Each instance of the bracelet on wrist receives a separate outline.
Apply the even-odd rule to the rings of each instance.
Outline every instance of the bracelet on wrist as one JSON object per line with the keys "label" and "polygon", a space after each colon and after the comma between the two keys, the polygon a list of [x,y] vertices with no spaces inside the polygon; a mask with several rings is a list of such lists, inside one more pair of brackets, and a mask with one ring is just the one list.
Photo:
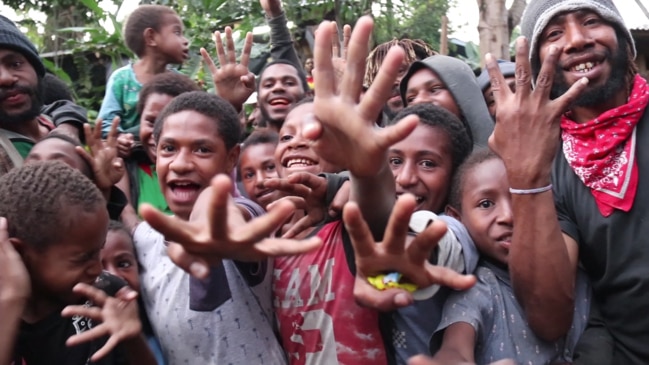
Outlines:
{"label": "bracelet on wrist", "polygon": [[548,186],[538,188],[528,189],[519,189],[511,188],[510,186],[509,190],[511,194],[524,195],[528,195],[537,194],[545,192],[552,190],[553,184],[546,185]]}

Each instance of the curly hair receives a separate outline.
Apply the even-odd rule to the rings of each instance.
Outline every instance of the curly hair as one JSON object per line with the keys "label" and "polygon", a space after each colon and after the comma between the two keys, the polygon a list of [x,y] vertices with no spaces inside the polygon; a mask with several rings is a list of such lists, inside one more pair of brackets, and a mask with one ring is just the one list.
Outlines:
{"label": "curly hair", "polygon": [[455,115],[443,108],[429,103],[418,104],[407,107],[399,112],[387,125],[393,125],[402,119],[409,115],[418,115],[420,123],[432,127],[439,128],[449,137],[450,145],[452,152],[452,163],[453,173],[457,169],[471,152],[472,148],[472,142],[465,126]]}
{"label": "curly hair", "polygon": [[25,165],[12,170],[0,178],[0,211],[0,215],[8,220],[9,236],[16,238],[36,249],[45,249],[50,245],[62,241],[65,237],[65,230],[61,228],[69,225],[70,215],[81,210],[85,212],[95,212],[99,209],[106,209],[104,198],[94,183],[77,170],[59,161],[44,161]]}
{"label": "curly hair", "polygon": [[174,97],[186,92],[197,91],[201,90],[197,84],[188,77],[182,74],[174,72],[164,72],[155,76],[143,86],[138,96],[137,109],[137,114],[142,114],[146,101],[151,94],[162,94]]}
{"label": "curly hair", "polygon": [[227,150],[230,150],[238,144],[241,133],[241,125],[239,121],[238,114],[232,105],[220,97],[203,91],[194,91],[181,94],[173,99],[160,113],[156,119],[154,126],[153,134],[155,142],[158,143],[165,121],[170,115],[185,111],[194,111],[204,115],[212,119],[217,126],[219,134],[223,140]]}
{"label": "curly hair", "polygon": [[390,48],[397,46],[401,47],[405,52],[405,62],[409,65],[417,60],[422,60],[430,56],[438,54],[431,46],[421,39],[397,39],[395,38],[390,41],[380,44],[373,49],[367,57],[366,70],[364,81],[364,86],[369,88],[378,73],[380,66],[385,58]]}
{"label": "curly hair", "polygon": [[123,33],[124,41],[127,47],[139,57],[143,56],[146,47],[143,34],[147,28],[151,28],[158,32],[164,24],[164,18],[169,15],[177,16],[177,13],[170,7],[159,5],[139,5],[128,17],[124,25]]}
{"label": "curly hair", "polygon": [[451,189],[449,195],[449,200],[448,204],[460,212],[462,211],[461,203],[464,185],[466,181],[466,177],[470,171],[471,171],[477,166],[493,159],[500,159],[500,157],[488,148],[482,148],[476,150],[472,153],[467,158],[460,166],[457,170],[452,180]]}

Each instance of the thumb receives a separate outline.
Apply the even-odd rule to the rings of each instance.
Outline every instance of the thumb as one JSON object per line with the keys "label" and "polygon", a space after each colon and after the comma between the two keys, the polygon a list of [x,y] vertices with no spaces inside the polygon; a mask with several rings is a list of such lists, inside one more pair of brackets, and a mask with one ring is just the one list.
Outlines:
{"label": "thumb", "polygon": [[255,86],[255,78],[254,74],[250,73],[247,73],[249,74],[240,77],[240,80],[243,85],[247,88],[251,90],[254,90]]}

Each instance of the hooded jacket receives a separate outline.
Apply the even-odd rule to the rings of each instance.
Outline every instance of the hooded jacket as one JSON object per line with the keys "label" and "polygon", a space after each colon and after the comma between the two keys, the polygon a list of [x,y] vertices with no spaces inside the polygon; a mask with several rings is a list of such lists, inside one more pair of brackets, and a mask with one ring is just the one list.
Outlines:
{"label": "hooded jacket", "polygon": [[462,115],[461,119],[465,125],[473,142],[474,148],[487,146],[488,139],[493,131],[494,125],[479,85],[473,72],[467,64],[457,58],[441,55],[434,55],[423,60],[414,62],[400,83],[400,92],[403,102],[407,107],[406,93],[409,79],[419,70],[426,68],[435,73],[446,86],[451,93]]}

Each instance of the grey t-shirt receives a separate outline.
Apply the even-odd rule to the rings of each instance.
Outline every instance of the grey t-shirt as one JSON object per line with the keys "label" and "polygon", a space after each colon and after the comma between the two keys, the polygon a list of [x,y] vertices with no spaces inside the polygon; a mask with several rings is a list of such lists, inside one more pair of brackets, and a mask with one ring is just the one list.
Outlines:
{"label": "grey t-shirt", "polygon": [[[394,350],[394,359],[397,364],[406,364],[409,358],[418,354],[429,354],[429,339],[439,324],[444,303],[447,297],[454,290],[444,287],[439,289],[434,296],[426,300],[416,301],[411,305],[400,309],[391,313],[389,326],[391,331],[392,346]],[[438,261],[432,264],[442,265],[463,273],[472,273],[478,262],[479,254],[465,227],[457,220],[449,216],[442,215],[438,217],[445,222],[456,239],[444,242],[444,244],[456,246],[443,249],[452,254],[444,258],[438,257]],[[384,315],[381,320],[386,320]]]}
{"label": "grey t-shirt", "polygon": [[134,238],[138,259],[143,268],[141,275],[142,297],[155,334],[159,340],[165,356],[170,364],[286,364],[286,358],[274,331],[270,290],[272,272],[268,262],[245,264],[224,259],[218,267],[212,268],[208,279],[200,281],[192,278],[168,258],[162,235],[144,222],[135,229]]}
{"label": "grey t-shirt", "polygon": [[572,327],[567,336],[555,342],[546,342],[536,337],[528,325],[521,307],[515,298],[507,271],[482,259],[476,269],[477,283],[467,291],[451,293],[445,304],[441,322],[431,342],[441,344],[443,337],[443,330],[455,323],[462,322],[470,324],[476,331],[475,363],[484,364],[504,359],[514,359],[516,363],[530,365],[551,363],[555,361],[571,361],[574,347],[579,336],[584,330],[588,318],[590,298],[590,288],[584,275],[579,275],[576,283],[574,320]]}

